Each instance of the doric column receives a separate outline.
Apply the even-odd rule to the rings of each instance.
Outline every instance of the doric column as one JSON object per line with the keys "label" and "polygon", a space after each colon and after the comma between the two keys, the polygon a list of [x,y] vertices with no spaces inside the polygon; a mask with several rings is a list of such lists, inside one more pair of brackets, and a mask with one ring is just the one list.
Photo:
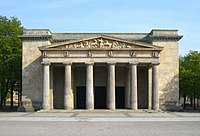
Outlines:
{"label": "doric column", "polygon": [[149,67],[148,70],[148,110],[152,110],[152,67]]}
{"label": "doric column", "polygon": [[50,67],[49,69],[50,65],[50,62],[42,62],[43,66],[43,100],[42,107],[43,105],[43,110],[50,110],[50,75],[49,77],[50,73],[50,69],[49,71]]}
{"label": "doric column", "polygon": [[127,67],[126,80],[126,86],[125,99],[125,106],[126,108],[130,108],[130,69],[128,65]]}
{"label": "doric column", "polygon": [[50,109],[53,110],[54,109],[53,100],[53,67],[51,64],[50,69]]}
{"label": "doric column", "polygon": [[159,63],[152,63],[152,95],[153,101],[152,99],[153,105],[153,109],[156,111],[160,110],[159,109],[159,87],[158,89],[159,85],[158,87],[159,84],[158,79],[159,81],[158,74],[158,67]]}
{"label": "doric column", "polygon": [[130,63],[130,84],[131,98],[131,109],[133,110],[137,110],[138,108],[137,92],[137,64],[139,63],[135,62],[131,62],[133,63]]}
{"label": "doric column", "polygon": [[108,80],[107,85],[107,108],[111,110],[115,110],[116,105],[115,102],[116,104],[115,99],[115,64],[117,63],[108,63],[108,77],[107,82]]}
{"label": "doric column", "polygon": [[86,64],[86,109],[89,110],[94,110],[94,94],[93,79],[93,67],[94,63],[92,62],[88,62],[84,64]]}
{"label": "doric column", "polygon": [[64,109],[68,110],[72,110],[72,95],[71,80],[71,67],[72,63],[70,62],[63,62],[63,63],[65,66],[65,74],[64,78],[65,76],[64,87]]}
{"label": "doric column", "polygon": [[74,80],[74,68],[72,64],[71,69],[71,77],[72,75],[71,79],[71,83],[72,87],[71,85],[72,93],[72,97],[71,95],[72,101],[72,109],[74,109],[75,103],[74,95],[75,89],[75,85],[76,87]]}

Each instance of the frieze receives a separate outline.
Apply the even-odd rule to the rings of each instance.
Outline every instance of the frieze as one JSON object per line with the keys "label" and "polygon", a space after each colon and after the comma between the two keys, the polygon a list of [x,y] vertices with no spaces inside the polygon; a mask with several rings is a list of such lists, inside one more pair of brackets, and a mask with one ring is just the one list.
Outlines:
{"label": "frieze", "polygon": [[112,48],[116,49],[117,48],[134,48],[132,47],[136,48],[136,47],[130,44],[117,41],[105,39],[103,38],[95,38],[95,39],[83,41],[76,43],[68,44],[67,43],[66,48],[90,48],[88,49],[95,48],[110,48],[108,49]]}

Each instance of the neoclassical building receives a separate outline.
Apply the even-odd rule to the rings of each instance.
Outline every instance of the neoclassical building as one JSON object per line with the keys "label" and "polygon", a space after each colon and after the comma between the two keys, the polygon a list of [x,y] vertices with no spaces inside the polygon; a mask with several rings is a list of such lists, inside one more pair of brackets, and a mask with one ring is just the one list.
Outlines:
{"label": "neoclassical building", "polygon": [[35,110],[50,110],[57,109],[70,110],[83,109],[87,110],[104,109],[112,110],[121,109],[129,109],[131,110],[146,109],[158,111],[159,109],[164,110],[176,110],[180,108],[179,101],[179,62],[178,41],[183,37],[179,35],[177,30],[170,30],[154,29],[149,33],[54,33],[47,29],[26,29],[20,38],[23,40],[22,86],[23,101],[29,100],[29,104],[31,103]]}

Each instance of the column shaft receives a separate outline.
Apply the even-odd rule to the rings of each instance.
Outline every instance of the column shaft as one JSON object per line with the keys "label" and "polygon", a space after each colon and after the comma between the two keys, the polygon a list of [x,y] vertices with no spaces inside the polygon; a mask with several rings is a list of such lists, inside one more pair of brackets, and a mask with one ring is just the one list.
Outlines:
{"label": "column shaft", "polygon": [[49,67],[50,63],[43,63],[43,69],[44,67],[43,72],[43,110],[49,110],[50,108],[50,82],[49,84],[50,80],[50,75],[49,77],[50,72]]}
{"label": "column shaft", "polygon": [[50,109],[53,110],[54,109],[53,100],[53,66],[51,66],[50,69]]}
{"label": "column shaft", "polygon": [[137,92],[137,63],[130,63],[130,76],[131,74],[130,79],[131,84],[130,82],[131,86],[130,84],[131,96],[131,109],[133,110],[137,110],[138,108]]}
{"label": "column shaft", "polygon": [[115,63],[108,63],[108,76],[107,91],[107,108],[113,110],[115,110],[116,106],[115,101]]}
{"label": "column shaft", "polygon": [[89,110],[93,110],[94,108],[94,91],[93,87],[94,89],[93,84],[93,63],[86,63],[86,109]]}
{"label": "column shaft", "polygon": [[152,110],[152,68],[151,66],[148,70],[148,110]]}
{"label": "column shaft", "polygon": [[126,108],[130,108],[130,93],[131,95],[130,90],[130,69],[131,68],[127,67],[126,80],[126,87],[125,98],[125,102]]}
{"label": "column shaft", "polygon": [[69,110],[73,109],[72,108],[72,95],[71,80],[71,63],[64,63],[65,65],[65,74],[64,89],[64,109]]}
{"label": "column shaft", "polygon": [[159,85],[158,80],[159,80],[158,75],[158,64],[156,63],[157,64],[152,64],[152,90],[153,104],[153,109],[156,111],[160,110],[159,109],[159,92],[158,83]]}

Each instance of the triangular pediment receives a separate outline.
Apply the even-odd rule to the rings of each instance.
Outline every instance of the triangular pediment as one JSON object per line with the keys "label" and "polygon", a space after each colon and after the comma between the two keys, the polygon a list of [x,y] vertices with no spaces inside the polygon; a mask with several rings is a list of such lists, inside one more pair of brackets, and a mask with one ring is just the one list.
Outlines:
{"label": "triangular pediment", "polygon": [[116,38],[105,36],[95,36],[97,37],[93,37],[77,40],[69,41],[60,43],[56,43],[51,45],[40,47],[40,50],[71,50],[90,49],[96,49],[94,50],[103,49],[123,49],[127,49],[134,50],[132,49],[141,50],[162,50],[162,47],[157,46],[149,44],[142,43],[134,41],[129,41]]}

